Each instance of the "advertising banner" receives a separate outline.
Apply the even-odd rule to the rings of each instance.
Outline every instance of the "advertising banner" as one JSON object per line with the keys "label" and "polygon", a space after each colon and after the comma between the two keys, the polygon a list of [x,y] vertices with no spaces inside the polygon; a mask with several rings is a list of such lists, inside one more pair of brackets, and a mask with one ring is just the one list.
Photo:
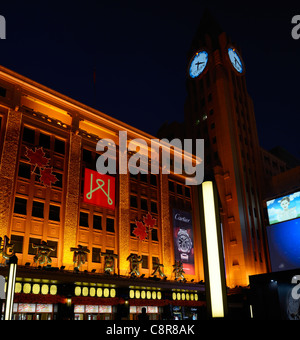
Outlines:
{"label": "advertising banner", "polygon": [[99,174],[98,172],[89,169],[85,169],[84,188],[84,202],[90,204],[96,205],[105,208],[111,209],[115,209],[115,178],[111,176]]}
{"label": "advertising banner", "polygon": [[192,216],[190,212],[180,210],[176,209],[173,209],[173,233],[174,241],[175,261],[181,261],[183,264],[183,269],[186,275],[195,275],[194,258],[194,246],[193,233]]}

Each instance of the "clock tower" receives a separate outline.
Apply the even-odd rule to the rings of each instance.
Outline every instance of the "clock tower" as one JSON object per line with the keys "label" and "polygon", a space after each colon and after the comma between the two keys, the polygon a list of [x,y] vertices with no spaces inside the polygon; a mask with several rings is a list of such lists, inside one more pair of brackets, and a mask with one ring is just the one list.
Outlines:
{"label": "clock tower", "polygon": [[205,12],[188,54],[187,80],[186,82],[188,95],[185,105],[185,138],[203,138],[205,146],[205,177],[211,173],[216,183],[219,195],[225,257],[227,286],[232,287],[238,285],[245,286],[249,284],[249,275],[266,272],[267,268],[264,244],[263,221],[263,213],[261,203],[261,184],[260,150],[257,132],[253,103],[247,91],[246,80],[246,68],[240,49],[222,30],[209,13]]}

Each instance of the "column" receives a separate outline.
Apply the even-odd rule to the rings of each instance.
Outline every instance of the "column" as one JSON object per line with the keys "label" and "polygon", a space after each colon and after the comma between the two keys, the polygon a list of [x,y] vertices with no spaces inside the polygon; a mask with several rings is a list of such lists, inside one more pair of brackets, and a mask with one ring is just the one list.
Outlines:
{"label": "column", "polygon": [[6,129],[1,160],[0,165],[0,235],[2,236],[9,233],[10,225],[10,217],[14,204],[14,189],[16,166],[17,161],[20,137],[21,133],[22,113],[18,111],[10,110],[7,116]]}
{"label": "column", "polygon": [[77,246],[77,235],[79,212],[80,192],[81,170],[81,151],[82,137],[75,133],[71,131],[70,136],[69,156],[68,165],[67,176],[68,174],[67,183],[65,210],[64,237],[63,240],[63,265],[71,265],[73,262],[73,254],[70,250],[71,247]]}

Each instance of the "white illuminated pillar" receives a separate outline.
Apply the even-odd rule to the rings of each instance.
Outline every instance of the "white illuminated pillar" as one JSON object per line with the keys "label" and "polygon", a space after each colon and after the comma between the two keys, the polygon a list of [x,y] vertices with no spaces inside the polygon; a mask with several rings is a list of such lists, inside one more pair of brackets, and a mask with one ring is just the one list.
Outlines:
{"label": "white illuminated pillar", "polygon": [[226,287],[224,269],[223,253],[221,237],[220,223],[219,221],[217,199],[215,195],[213,182],[207,181],[202,183],[202,191],[203,207],[202,222],[201,226],[203,238],[203,252],[205,275],[205,282],[207,298],[208,310],[210,311],[213,318],[218,317],[224,317],[226,309]]}
{"label": "white illuminated pillar", "polygon": [[4,320],[10,320],[12,319],[13,305],[15,286],[16,276],[16,272],[18,259],[16,255],[13,255],[9,260],[9,270],[7,286],[6,295],[5,311]]}

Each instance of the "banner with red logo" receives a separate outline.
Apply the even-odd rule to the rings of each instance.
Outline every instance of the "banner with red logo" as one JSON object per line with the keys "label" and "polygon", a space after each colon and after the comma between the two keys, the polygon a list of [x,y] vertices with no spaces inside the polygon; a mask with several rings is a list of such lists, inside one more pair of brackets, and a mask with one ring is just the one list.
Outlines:
{"label": "banner with red logo", "polygon": [[85,169],[84,186],[84,202],[90,204],[96,205],[105,208],[111,209],[115,209],[115,178],[111,176],[101,174],[95,171],[89,169]]}

